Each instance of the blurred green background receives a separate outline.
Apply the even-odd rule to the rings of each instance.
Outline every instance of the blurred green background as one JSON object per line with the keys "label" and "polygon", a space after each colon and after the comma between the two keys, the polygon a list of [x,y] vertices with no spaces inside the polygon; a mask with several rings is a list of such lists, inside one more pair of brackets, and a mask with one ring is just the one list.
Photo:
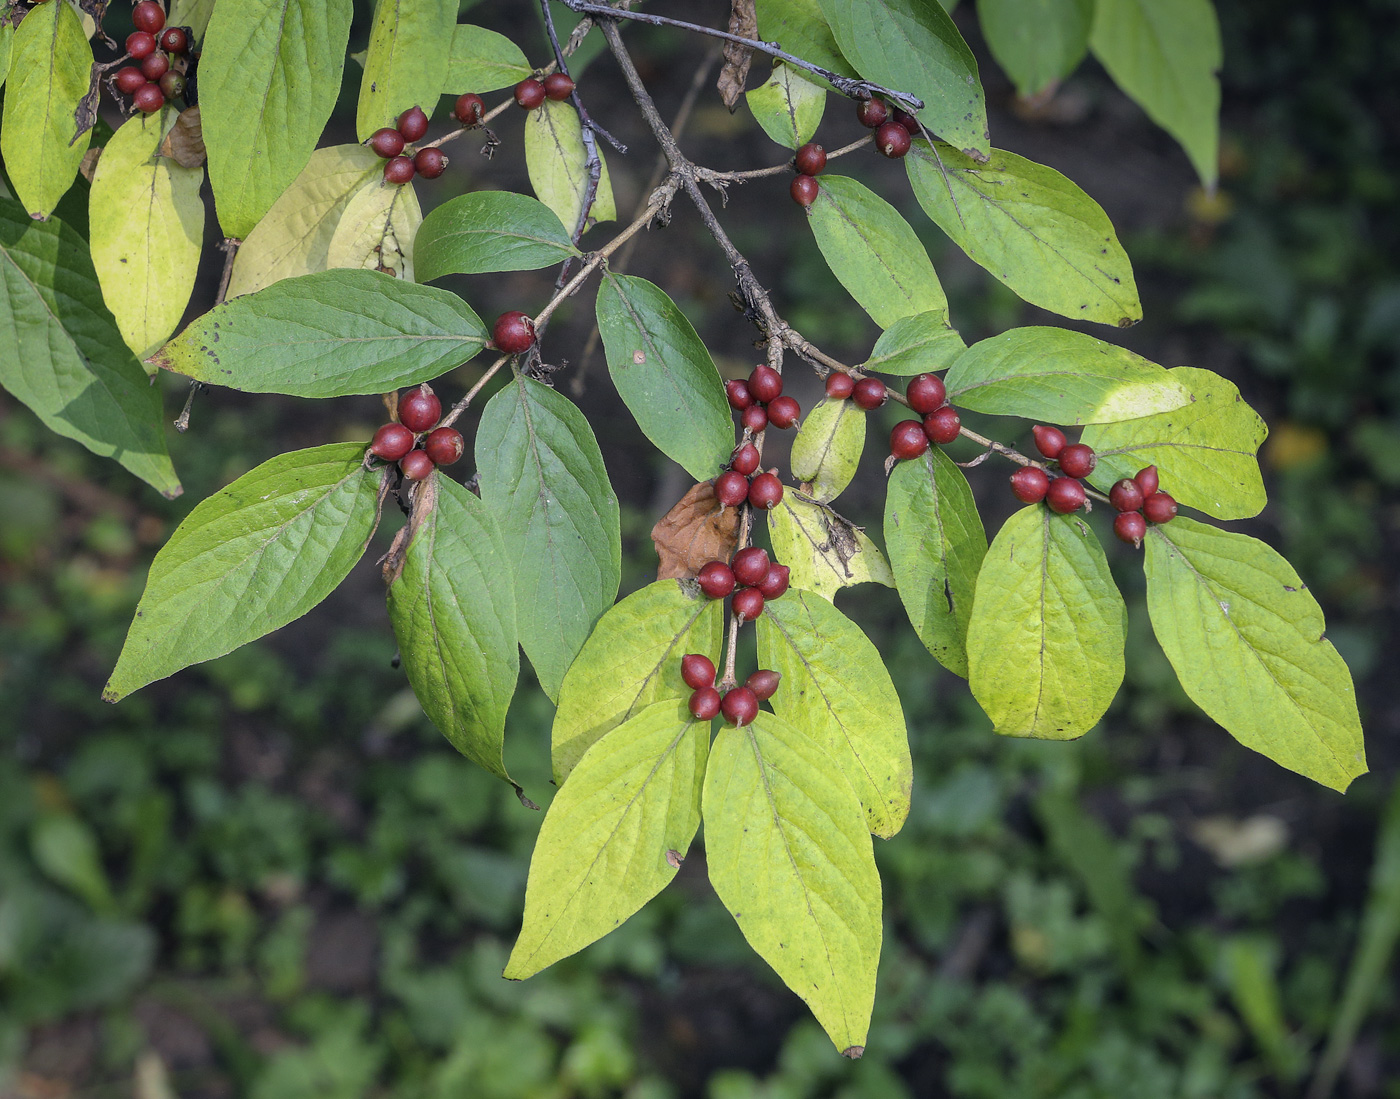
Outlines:
{"label": "blurred green background", "polygon": [[[1245,528],[1279,546],[1314,589],[1357,679],[1372,771],[1341,798],[1241,749],[1186,701],[1149,632],[1135,555],[1109,549],[1131,613],[1128,680],[1100,729],[1072,744],[997,739],[960,681],[940,671],[907,627],[893,592],[867,587],[838,599],[885,651],[909,718],[917,778],[908,826],[876,849],[885,887],[886,936],[875,1018],[865,1059],[847,1063],[751,952],[708,888],[699,845],[672,887],[611,937],[521,985],[498,976],[520,917],[529,854],[541,817],[455,754],[425,720],[399,672],[372,553],[327,603],[277,635],[107,707],[98,700],[156,549],[194,502],[276,452],[368,434],[383,416],[374,399],[314,403],[205,392],[173,450],[188,492],[169,504],[42,428],[9,397],[0,397],[0,1089],[5,1099],[471,1097],[475,1099],[759,1099],[1400,1097],[1400,1006],[1392,948],[1400,921],[1400,703],[1393,688],[1400,490],[1400,8],[1393,0],[1220,0],[1226,46],[1221,192],[1200,193],[1182,153],[1089,62],[1046,105],[1019,106],[980,42],[968,3],[955,16],[983,60],[995,143],[1062,169],[1106,207],[1134,259],[1148,319],[1114,338],[1164,364],[1208,367],[1232,378],[1272,427],[1263,455],[1272,504]],[[809,338],[847,362],[863,359],[876,332],[827,272],[781,177],[734,189],[723,218],[788,317]],[[589,339],[591,292],[562,311],[544,350],[567,367],[556,380],[593,418],[624,508],[625,591],[655,575],[648,528],[686,488],[624,419]],[[691,316],[725,371],[751,366],[753,331],[729,305],[730,272],[680,202],[671,226],[644,234],[626,269],[659,280]],[[966,339],[1052,318],[1024,306],[948,246],[918,213],[898,168],[867,155],[842,162],[911,215],[935,257]],[[646,195],[655,155],[606,57],[580,77],[589,108],[634,151],[609,157],[623,211]],[[706,85],[686,128],[686,148],[712,167],[751,167],[783,160],[742,109],[731,119]],[[524,188],[519,112],[508,113],[493,161],[458,143],[447,176],[419,187],[425,207],[479,186]],[[627,36],[667,118],[677,112],[710,45],[634,27]],[[549,705],[526,674],[511,716],[508,764],[537,802],[547,803]],[[549,272],[460,281],[479,313],[538,308],[550,294]],[[485,4],[470,18],[513,34],[534,60],[548,56],[532,4]],[[880,457],[873,444],[866,470],[838,506],[879,531]],[[970,472],[992,530],[1011,507],[1001,467]],[[819,137],[831,148],[860,134],[846,105],[833,101]],[[721,24],[728,5],[709,0],[655,8]],[[353,78],[326,141],[352,140]],[[477,375],[467,366],[439,387],[453,400]],[[199,302],[209,301],[220,255],[209,248]],[[172,417],[185,392],[165,378]],[[1007,442],[1016,424],[979,424]]]}

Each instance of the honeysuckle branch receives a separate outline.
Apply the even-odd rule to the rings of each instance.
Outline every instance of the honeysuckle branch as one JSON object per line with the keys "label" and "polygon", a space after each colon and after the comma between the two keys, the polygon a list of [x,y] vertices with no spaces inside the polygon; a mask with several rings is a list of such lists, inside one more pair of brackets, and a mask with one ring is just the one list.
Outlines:
{"label": "honeysuckle branch", "polygon": [[[792,160],[790,159],[782,164],[766,168],[741,171],[722,171],[696,166],[697,179],[713,185],[722,185],[732,182],[740,182],[779,175],[792,172]],[[850,153],[873,142],[873,135],[868,135],[826,154],[828,161]]]}

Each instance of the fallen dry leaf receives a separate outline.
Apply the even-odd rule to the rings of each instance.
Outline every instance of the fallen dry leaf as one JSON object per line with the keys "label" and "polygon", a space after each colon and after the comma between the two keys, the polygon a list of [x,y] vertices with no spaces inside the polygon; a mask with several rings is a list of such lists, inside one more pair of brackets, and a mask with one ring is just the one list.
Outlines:
{"label": "fallen dry leaf", "polygon": [[[743,95],[746,81],[752,59],[752,50],[738,43],[726,42],[723,50],[725,62],[717,81],[717,87],[727,108],[732,112],[736,109],[739,98]],[[731,13],[728,29],[731,34],[755,40],[758,35],[755,0],[732,0]]]}
{"label": "fallen dry leaf", "polygon": [[651,535],[660,559],[658,579],[693,578],[704,564],[712,560],[729,560],[737,544],[738,510],[733,508],[721,509],[710,482],[702,482],[692,487],[685,495],[653,528]]}
{"label": "fallen dry leaf", "polygon": [[181,112],[172,128],[162,141],[159,151],[161,155],[174,160],[181,166],[187,168],[201,167],[207,158],[202,135],[202,127],[199,107],[195,106]]}

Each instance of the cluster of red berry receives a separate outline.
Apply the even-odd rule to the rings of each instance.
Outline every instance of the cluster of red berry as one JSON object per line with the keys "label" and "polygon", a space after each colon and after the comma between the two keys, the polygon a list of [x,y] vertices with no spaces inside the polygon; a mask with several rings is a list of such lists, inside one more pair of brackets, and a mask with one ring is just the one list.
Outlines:
{"label": "cluster of red berry", "polygon": [[752,435],[756,435],[770,425],[783,429],[795,426],[801,414],[800,405],[793,397],[782,395],[783,381],[781,374],[766,364],[760,364],[754,368],[747,380],[739,379],[729,381],[724,385],[730,407],[741,413],[741,423]]}
{"label": "cluster of red berry", "polygon": [[[931,444],[945,445],[958,438],[961,431],[960,415],[947,402],[946,388],[942,379],[932,374],[921,374],[911,379],[906,389],[906,399],[911,410],[921,415],[921,420],[904,420],[894,426],[890,438],[890,451],[896,459],[905,460],[916,458],[923,454]],[[859,387],[872,379],[863,379],[853,388],[853,395],[859,404]]]}
{"label": "cluster of red berry", "polygon": [[703,593],[713,599],[721,599],[733,594],[732,610],[741,623],[754,620],[762,614],[766,601],[779,598],[787,591],[790,581],[789,567],[771,561],[766,551],[760,547],[750,546],[736,552],[729,564],[715,559],[704,565],[697,574],[697,581]]}
{"label": "cluster of red berry", "polygon": [[449,162],[439,148],[429,145],[415,151],[411,146],[426,135],[429,125],[428,115],[416,105],[401,113],[395,127],[384,127],[374,132],[365,142],[375,153],[386,160],[383,172],[385,182],[397,185],[408,183],[417,174],[429,179],[438,178],[445,170]]}
{"label": "cluster of red berry", "polygon": [[1119,512],[1114,521],[1114,533],[1122,541],[1139,547],[1146,534],[1147,523],[1165,524],[1177,515],[1178,503],[1168,494],[1159,490],[1159,476],[1154,464],[1141,469],[1133,478],[1125,478],[1115,483],[1109,494],[1110,503]]}
{"label": "cluster of red berry", "polygon": [[189,31],[182,27],[166,27],[166,15],[160,4],[153,0],[142,0],[133,8],[133,21],[137,29],[125,41],[127,53],[139,66],[125,66],[118,70],[112,79],[114,87],[121,93],[132,96],[133,108],[148,114],[160,110],[165,104],[183,96],[187,88],[186,72],[188,63],[185,57],[191,46]]}
{"label": "cluster of red berry", "polygon": [[537,109],[548,99],[558,101],[567,100],[572,94],[575,87],[574,81],[567,74],[556,72],[548,75],[542,80],[532,77],[520,81],[514,88],[513,92],[516,103],[523,109],[529,111]]}
{"label": "cluster of red berry", "polygon": [[772,670],[759,670],[749,676],[742,687],[731,688],[722,697],[714,685],[716,671],[713,661],[701,654],[687,654],[682,657],[681,668],[683,681],[694,690],[688,703],[691,713],[699,720],[710,720],[722,713],[730,724],[741,726],[751,723],[757,715],[760,702],[769,699],[775,694],[781,679],[780,673]]}
{"label": "cluster of red berry", "polygon": [[1037,503],[1044,500],[1049,508],[1059,514],[1070,514],[1084,505],[1087,496],[1081,480],[1092,472],[1097,463],[1097,457],[1092,448],[1082,443],[1068,444],[1065,434],[1056,427],[1038,425],[1033,428],[1034,444],[1044,457],[1057,463],[1063,476],[1053,478],[1039,466],[1028,466],[1018,470],[1011,477],[1012,492],[1024,503]]}
{"label": "cluster of red berry", "polygon": [[857,108],[858,119],[865,126],[875,131],[875,143],[878,151],[884,156],[896,159],[904,157],[909,151],[913,138],[920,135],[921,129],[917,119],[912,115],[898,108],[892,110],[883,101],[871,98],[859,101]]}
{"label": "cluster of red berry", "polygon": [[816,177],[824,169],[827,159],[824,147],[816,143],[807,143],[798,150],[794,159],[794,166],[798,174],[790,186],[791,197],[802,207],[810,207],[815,200],[820,190]]}
{"label": "cluster of red berry", "polygon": [[376,431],[369,449],[369,453],[386,461],[397,462],[404,478],[411,481],[422,481],[438,466],[452,465],[462,457],[465,447],[463,436],[452,427],[436,427],[441,417],[441,402],[428,385],[424,384],[402,396],[398,404],[397,421],[384,424]]}

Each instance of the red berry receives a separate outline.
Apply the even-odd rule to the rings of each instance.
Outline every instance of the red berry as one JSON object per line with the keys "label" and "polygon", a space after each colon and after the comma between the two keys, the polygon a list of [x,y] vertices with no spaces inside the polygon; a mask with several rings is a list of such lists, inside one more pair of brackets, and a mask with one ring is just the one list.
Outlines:
{"label": "red berry", "polygon": [[736,581],[733,571],[728,565],[720,561],[712,561],[701,567],[697,575],[697,581],[702,590],[709,598],[718,599],[726,597],[734,590]]}
{"label": "red berry", "polygon": [[127,52],[134,60],[140,61],[152,55],[158,46],[154,35],[148,32],[138,30],[127,37],[125,45]]}
{"label": "red berry", "polygon": [[1147,523],[1143,515],[1136,511],[1127,511],[1119,514],[1114,519],[1113,528],[1115,535],[1123,542],[1139,546],[1146,534],[1147,528]]}
{"label": "red berry", "polygon": [[854,390],[855,380],[848,374],[838,371],[833,371],[826,377],[825,390],[827,397],[838,400],[850,398]]}
{"label": "red berry", "polygon": [[132,66],[122,67],[115,75],[114,82],[118,90],[124,94],[130,95],[147,82],[145,77],[139,68]]}
{"label": "red berry", "polygon": [[784,490],[781,482],[774,474],[765,472],[757,475],[749,485],[748,501],[755,509],[770,510],[781,502]]}
{"label": "red berry", "polygon": [[796,424],[801,414],[801,408],[796,399],[787,395],[771,400],[766,409],[769,422],[774,426],[780,429],[787,429]]}
{"label": "red berry", "polygon": [[1152,464],[1138,471],[1134,478],[1142,491],[1144,497],[1149,497],[1159,491],[1159,478],[1157,468]]}
{"label": "red berry", "polygon": [[798,175],[790,182],[790,195],[797,204],[805,208],[809,207],[815,202],[820,190],[820,186],[814,177],[805,175]]}
{"label": "red berry", "polygon": [[563,73],[555,72],[545,77],[542,84],[546,97],[552,100],[559,101],[568,99],[574,91],[575,84],[571,77]]}
{"label": "red berry", "polygon": [[712,686],[716,676],[716,668],[712,661],[702,654],[692,654],[683,655],[681,663],[681,670],[682,678],[686,684],[696,690]]}
{"label": "red berry", "polygon": [[527,314],[519,311],[510,311],[499,316],[493,327],[493,342],[498,349],[509,354],[519,354],[525,352],[535,343],[536,334],[533,322]]}
{"label": "red berry", "polygon": [[1031,504],[1037,503],[1045,498],[1051,480],[1044,470],[1037,467],[1023,467],[1012,474],[1010,480],[1013,493],[1022,503]]}
{"label": "red berry", "polygon": [[724,696],[720,708],[727,722],[736,726],[745,726],[752,722],[759,712],[758,701],[752,690],[745,687],[738,687],[730,690]]}
{"label": "red berry", "polygon": [[790,567],[774,563],[770,565],[763,579],[757,586],[764,596],[767,602],[781,597],[788,589],[790,582]]}
{"label": "red berry", "polygon": [[893,121],[904,127],[911,137],[921,136],[921,129],[917,118],[901,109],[896,108],[893,113]]}
{"label": "red berry", "polygon": [[736,507],[742,503],[748,498],[749,490],[749,483],[747,477],[738,472],[730,471],[721,474],[714,482],[714,494],[723,507]]}
{"label": "red berry", "polygon": [[731,455],[730,466],[734,471],[747,477],[755,472],[758,468],[760,460],[760,454],[757,448],[751,443],[746,443],[736,448]]}
{"label": "red berry", "polygon": [[366,143],[370,149],[382,158],[389,159],[399,155],[403,150],[405,143],[403,136],[397,129],[385,127],[374,132]]}
{"label": "red berry", "polygon": [[149,33],[154,35],[164,27],[166,20],[165,14],[159,3],[154,0],[142,0],[133,7],[132,20],[137,30]]}
{"label": "red berry", "polygon": [[1082,483],[1076,479],[1068,477],[1055,478],[1050,484],[1046,496],[1046,504],[1054,511],[1060,514],[1069,514],[1083,506],[1086,496]]}
{"label": "red berry", "polygon": [[819,175],[826,165],[827,158],[823,145],[809,142],[798,149],[794,161],[797,172],[803,175],[814,176]]}
{"label": "red berry", "polygon": [[1082,479],[1090,474],[1097,464],[1097,456],[1091,447],[1081,443],[1075,443],[1064,447],[1061,451],[1058,460],[1062,472],[1071,477]]}
{"label": "red berry", "polygon": [[430,457],[422,450],[412,450],[399,461],[399,467],[404,478],[411,481],[419,481],[425,479],[434,469],[435,465]]}
{"label": "red berry", "polygon": [[762,614],[765,602],[764,597],[760,589],[756,587],[744,587],[734,593],[732,604],[734,614],[741,622],[748,622],[753,621]]}
{"label": "red berry", "polygon": [[780,396],[783,390],[783,380],[781,374],[766,364],[759,364],[752,370],[747,383],[749,392],[755,400],[768,403]]}
{"label": "red berry", "polygon": [[414,433],[402,424],[392,422],[383,425],[376,431],[369,449],[371,454],[388,461],[397,461],[413,448],[415,437]]}
{"label": "red berry", "polygon": [[911,379],[907,386],[906,393],[910,408],[921,415],[928,414],[946,403],[946,388],[941,378],[932,374],[922,374]]}
{"label": "red berry", "polygon": [[858,104],[857,116],[861,124],[870,129],[876,129],[888,120],[889,112],[885,103],[878,99],[871,98],[862,100]]}
{"label": "red berry", "polygon": [[911,138],[908,130],[897,122],[889,121],[880,126],[876,131],[875,140],[878,151],[884,156],[894,159],[904,158],[911,146]]}
{"label": "red berry", "polygon": [[397,128],[407,142],[417,142],[426,134],[429,124],[429,119],[427,115],[419,106],[415,105],[402,113],[397,120]]}
{"label": "red berry", "polygon": [[416,433],[427,431],[437,423],[441,416],[441,402],[428,385],[424,384],[406,393],[400,400],[398,406],[398,415],[400,423]]}
{"label": "red berry", "polygon": [[879,378],[867,377],[854,382],[851,398],[859,407],[868,411],[874,410],[882,406],[887,398],[886,388],[883,382]]}
{"label": "red berry", "polygon": [[694,691],[689,701],[689,710],[697,720],[708,721],[719,715],[721,708],[721,697],[718,691],[712,686],[704,686]]}
{"label": "red berry", "polygon": [[751,674],[746,680],[744,686],[752,692],[758,701],[764,701],[770,698],[775,694],[781,679],[780,673],[772,670],[759,670]]}
{"label": "red berry", "polygon": [[761,404],[754,404],[744,410],[741,416],[742,425],[749,430],[751,434],[756,435],[765,430],[768,424],[768,414]]}
{"label": "red berry", "polygon": [[514,89],[514,98],[518,105],[527,111],[536,109],[542,105],[546,98],[545,86],[539,80],[532,78],[527,78],[518,83]]}
{"label": "red berry", "polygon": [[424,450],[437,466],[451,466],[463,456],[465,446],[462,434],[451,427],[439,427],[428,434],[424,442]]}
{"label": "red berry", "polygon": [[438,147],[428,147],[418,150],[413,159],[414,165],[418,174],[428,179],[433,179],[441,176],[447,167],[448,161],[446,157]]}
{"label": "red berry", "polygon": [[1177,502],[1167,493],[1159,491],[1144,499],[1142,510],[1146,520],[1154,524],[1162,524],[1168,522],[1175,517],[1178,511]]}
{"label": "red berry", "polygon": [[745,380],[737,379],[725,382],[726,396],[731,408],[737,411],[741,411],[750,407],[755,402]]}
{"label": "red berry", "polygon": [[481,124],[485,109],[485,103],[479,95],[469,92],[459,96],[454,107],[454,117],[465,126],[475,126]]}
{"label": "red berry", "polygon": [[189,36],[185,29],[180,27],[170,27],[160,36],[159,43],[162,48],[171,53],[182,54],[189,48]]}
{"label": "red berry", "polygon": [[1115,483],[1109,493],[1110,504],[1120,512],[1133,512],[1141,508],[1144,500],[1144,495],[1140,486],[1132,478],[1125,478]]}
{"label": "red berry", "polygon": [[890,434],[890,451],[897,458],[903,460],[914,459],[926,452],[929,446],[929,439],[920,420],[905,420],[895,425]]}
{"label": "red berry", "polygon": [[1066,438],[1063,432],[1054,427],[1039,425],[1033,427],[1033,434],[1036,447],[1045,459],[1056,460],[1066,445]]}
{"label": "red berry", "polygon": [[950,443],[960,435],[960,415],[950,406],[944,405],[923,417],[923,426],[930,442],[940,445]]}
{"label": "red berry", "polygon": [[146,82],[133,95],[133,106],[144,113],[153,113],[160,110],[165,104],[165,97],[160,88],[157,84]]}
{"label": "red berry", "polygon": [[165,74],[159,81],[159,86],[165,98],[172,101],[184,95],[186,90],[187,84],[186,78],[180,74],[172,71]]}
{"label": "red berry", "polygon": [[151,54],[143,60],[140,67],[143,74],[149,81],[158,82],[169,70],[169,56],[160,50]]}
{"label": "red berry", "polygon": [[748,586],[756,586],[761,583],[770,566],[770,559],[766,551],[760,547],[752,546],[739,550],[735,555],[732,562],[733,575],[738,583]]}
{"label": "red berry", "polygon": [[412,159],[404,155],[398,155],[386,161],[383,172],[385,182],[396,185],[406,184],[411,181],[415,173],[414,163]]}

